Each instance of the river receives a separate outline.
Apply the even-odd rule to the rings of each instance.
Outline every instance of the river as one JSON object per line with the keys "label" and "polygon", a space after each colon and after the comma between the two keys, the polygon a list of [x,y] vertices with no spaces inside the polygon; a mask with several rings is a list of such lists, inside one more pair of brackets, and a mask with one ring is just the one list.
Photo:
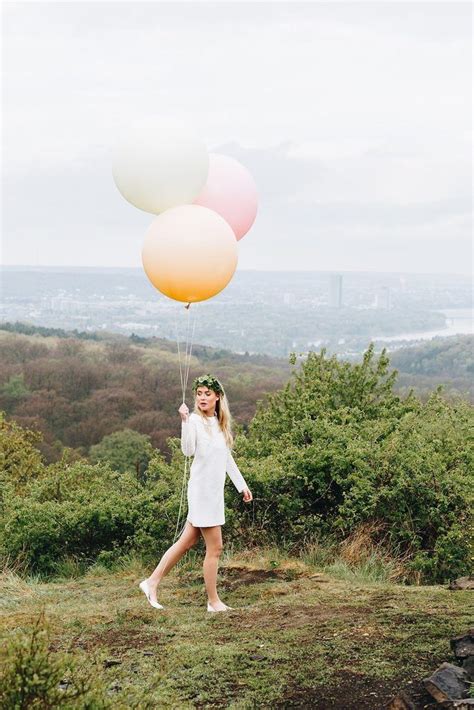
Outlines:
{"label": "river", "polygon": [[405,333],[399,334],[395,336],[381,336],[373,339],[377,341],[391,343],[396,343],[402,341],[409,341],[430,340],[436,337],[445,337],[466,334],[474,335],[474,330],[473,313],[472,309],[465,308],[463,309],[445,309],[436,311],[443,313],[446,319],[446,328],[428,331]]}

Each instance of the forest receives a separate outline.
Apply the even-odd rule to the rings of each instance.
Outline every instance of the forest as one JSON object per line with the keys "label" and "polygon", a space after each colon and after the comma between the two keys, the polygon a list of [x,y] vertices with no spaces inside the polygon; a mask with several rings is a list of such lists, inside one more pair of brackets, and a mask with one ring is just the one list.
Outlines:
{"label": "forest", "polygon": [[474,336],[468,335],[445,338],[439,337],[425,343],[409,347],[402,348],[391,354],[391,364],[399,373],[397,388],[406,393],[411,387],[419,394],[426,397],[430,391],[439,385],[443,386],[445,396],[455,397],[459,395],[473,402],[474,396],[473,386],[474,378]]}
{"label": "forest", "polygon": [[[169,455],[167,438],[178,434],[180,426],[179,410],[181,391],[176,343],[158,338],[145,339],[138,336],[68,334],[60,329],[37,328],[15,324],[16,333],[7,325],[0,333],[0,409],[22,426],[41,431],[43,438],[40,448],[47,461],[52,462],[60,459],[64,446],[85,455],[106,436],[125,428],[150,437],[151,445]],[[285,383],[291,371],[288,361],[263,355],[237,355],[224,350],[194,345],[190,367],[190,379],[210,370],[224,382],[236,422],[245,427],[255,412],[256,402]]]}
{"label": "forest", "polygon": [[[19,424],[42,432],[41,452],[49,463],[59,460],[65,447],[85,456],[106,437],[124,429],[149,437],[151,445],[169,457],[168,437],[177,435],[179,431],[180,380],[176,343],[165,339],[107,334],[73,332],[18,323],[5,323],[0,328],[0,409]],[[441,384],[446,397],[462,397],[473,401],[474,336],[459,336],[434,340],[419,346],[403,348],[391,354],[391,366],[399,372],[393,387],[403,395],[412,389],[424,400]],[[239,355],[226,350],[194,345],[189,378],[211,371],[225,383],[236,424],[246,430],[256,410],[257,402],[263,400],[287,382],[294,367],[285,359],[262,355]]]}

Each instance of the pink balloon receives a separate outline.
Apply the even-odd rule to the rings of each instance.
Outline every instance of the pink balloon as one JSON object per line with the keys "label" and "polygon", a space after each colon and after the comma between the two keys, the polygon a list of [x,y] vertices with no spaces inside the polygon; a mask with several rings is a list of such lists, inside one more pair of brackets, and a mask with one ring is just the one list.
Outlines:
{"label": "pink balloon", "polygon": [[223,217],[232,228],[238,241],[248,232],[256,217],[258,200],[256,184],[249,171],[235,159],[224,155],[210,153],[209,158],[209,169],[207,181],[194,203],[212,209]]}

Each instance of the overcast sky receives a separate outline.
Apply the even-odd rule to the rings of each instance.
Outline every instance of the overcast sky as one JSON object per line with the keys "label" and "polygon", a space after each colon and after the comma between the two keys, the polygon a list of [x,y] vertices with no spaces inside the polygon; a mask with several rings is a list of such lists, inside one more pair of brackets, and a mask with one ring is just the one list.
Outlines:
{"label": "overcast sky", "polygon": [[2,251],[4,264],[139,266],[143,236],[153,217],[133,207],[120,196],[111,177],[111,152],[115,140],[134,119],[152,115],[189,120],[211,150],[236,157],[252,171],[259,189],[259,212],[253,228],[239,243],[239,269],[346,270],[469,273],[471,261],[472,199],[471,164],[472,127],[471,6],[469,2],[188,3],[130,2],[14,2],[3,3],[3,92],[2,109],[4,150]]}

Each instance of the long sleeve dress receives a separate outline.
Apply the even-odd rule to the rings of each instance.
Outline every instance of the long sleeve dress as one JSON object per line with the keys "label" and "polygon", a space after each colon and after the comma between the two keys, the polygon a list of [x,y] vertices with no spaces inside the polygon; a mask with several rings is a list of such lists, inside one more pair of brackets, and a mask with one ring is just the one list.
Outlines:
{"label": "long sleeve dress", "polygon": [[246,482],[239,470],[226,443],[225,438],[215,415],[205,418],[209,423],[209,432],[201,416],[192,411],[187,422],[182,421],[181,442],[181,448],[185,456],[194,456],[190,471],[187,493],[188,507],[188,513],[187,520],[195,527],[205,527],[221,525],[225,524],[224,503],[224,487],[227,473],[238,491],[242,492],[247,486]]}

